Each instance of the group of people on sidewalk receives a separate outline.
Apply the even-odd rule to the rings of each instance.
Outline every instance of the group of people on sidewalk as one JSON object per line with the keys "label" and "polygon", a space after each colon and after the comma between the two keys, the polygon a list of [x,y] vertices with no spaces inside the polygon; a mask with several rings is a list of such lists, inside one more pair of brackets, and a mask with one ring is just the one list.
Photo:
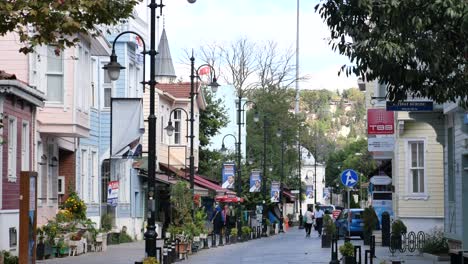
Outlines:
{"label": "group of people on sidewalk", "polygon": [[314,228],[318,233],[318,237],[320,237],[322,233],[323,221],[324,211],[318,206],[316,206],[316,208],[315,212],[313,212],[313,208],[312,206],[308,206],[306,212],[304,216],[304,226],[305,224],[306,237],[310,237],[312,226],[314,226]]}
{"label": "group of people on sidewalk", "polygon": [[[230,234],[231,229],[235,227],[236,220],[232,206],[225,205],[223,209],[220,204],[216,204],[215,208],[211,217],[211,221],[213,225],[213,230],[215,235],[220,235],[224,233],[226,235],[229,236]],[[224,232],[223,231],[224,228]]]}

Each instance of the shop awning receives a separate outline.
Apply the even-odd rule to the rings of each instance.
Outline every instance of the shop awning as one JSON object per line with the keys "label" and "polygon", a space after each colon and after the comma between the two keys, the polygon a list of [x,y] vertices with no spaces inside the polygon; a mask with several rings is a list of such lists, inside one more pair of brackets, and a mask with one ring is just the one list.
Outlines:
{"label": "shop awning", "polygon": [[228,203],[240,203],[244,202],[244,199],[236,196],[223,195],[221,196],[217,195],[215,198],[216,203],[217,202]]}
{"label": "shop awning", "polygon": [[287,191],[283,191],[282,193],[285,197],[288,200],[292,202],[294,202],[296,199],[296,197],[294,196],[295,195]]}

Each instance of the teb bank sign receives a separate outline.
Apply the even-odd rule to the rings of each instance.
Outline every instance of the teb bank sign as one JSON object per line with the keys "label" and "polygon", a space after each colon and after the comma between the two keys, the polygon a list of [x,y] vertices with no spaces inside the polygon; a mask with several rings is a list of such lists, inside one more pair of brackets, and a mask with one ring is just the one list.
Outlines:
{"label": "teb bank sign", "polygon": [[368,109],[368,135],[377,135],[394,134],[394,112],[390,111],[386,111],[385,109]]}

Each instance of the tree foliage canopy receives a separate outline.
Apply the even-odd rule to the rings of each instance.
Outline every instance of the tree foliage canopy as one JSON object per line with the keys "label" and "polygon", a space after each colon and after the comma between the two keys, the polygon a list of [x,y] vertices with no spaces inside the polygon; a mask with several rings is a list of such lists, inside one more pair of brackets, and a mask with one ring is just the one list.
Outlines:
{"label": "tree foliage canopy", "polygon": [[354,65],[349,66],[345,65],[340,70],[348,75],[353,73],[369,81],[377,79],[388,86],[387,98],[394,101],[401,100],[409,96],[427,97],[439,103],[460,100],[461,104],[467,105],[468,70],[467,66],[468,50],[468,0],[437,0],[433,1],[419,0],[353,0],[349,1],[333,0],[325,0],[315,7],[331,31],[329,42],[333,49],[348,57]]}
{"label": "tree foliage canopy", "polygon": [[35,46],[46,44],[52,44],[61,49],[74,45],[78,40],[77,38],[71,38],[77,33],[85,33],[96,32],[96,25],[112,25],[118,23],[122,19],[130,17],[134,6],[142,0],[34,0],[4,0],[0,2],[0,36],[10,32],[16,32],[19,36],[19,41],[25,45],[20,51],[26,53],[32,51]]}

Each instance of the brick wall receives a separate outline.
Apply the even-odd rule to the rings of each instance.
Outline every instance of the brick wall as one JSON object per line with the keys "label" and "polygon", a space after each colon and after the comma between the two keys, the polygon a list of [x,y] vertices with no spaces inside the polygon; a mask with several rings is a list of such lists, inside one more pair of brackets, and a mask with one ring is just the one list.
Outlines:
{"label": "brick wall", "polygon": [[32,163],[34,150],[33,145],[33,127],[32,116],[33,106],[27,102],[12,95],[6,95],[4,100],[3,111],[6,116],[3,121],[4,125],[3,132],[3,137],[7,142],[9,133],[8,128],[8,117],[16,116],[17,132],[17,146],[16,153],[17,157],[16,162],[16,172],[17,178],[16,182],[8,182],[8,144],[6,141],[3,150],[3,166],[2,177],[1,179],[3,183],[2,186],[2,209],[8,210],[9,209],[19,209],[19,192],[21,164],[21,156],[22,122],[27,120],[29,123],[29,146],[30,151],[29,156],[30,163],[28,167],[32,168]]}
{"label": "brick wall", "polygon": [[65,176],[65,194],[58,200],[62,202],[66,200],[71,191],[76,191],[76,179],[75,175],[76,171],[76,162],[75,153],[70,151],[59,149],[59,176]]}

